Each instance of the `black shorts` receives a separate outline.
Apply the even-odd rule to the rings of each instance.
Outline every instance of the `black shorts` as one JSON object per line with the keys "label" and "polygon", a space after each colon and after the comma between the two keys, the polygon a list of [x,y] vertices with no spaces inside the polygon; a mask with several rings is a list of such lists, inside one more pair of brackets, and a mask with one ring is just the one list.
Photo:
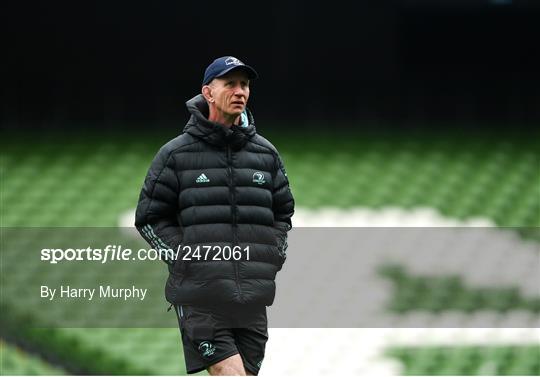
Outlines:
{"label": "black shorts", "polygon": [[240,354],[245,369],[256,376],[259,372],[264,356],[266,343],[268,339],[266,306],[253,307],[241,306],[228,308],[220,307],[211,308],[198,306],[176,305],[175,309],[179,323],[184,352],[186,368],[188,374],[196,373],[206,369],[216,363],[236,354]]}

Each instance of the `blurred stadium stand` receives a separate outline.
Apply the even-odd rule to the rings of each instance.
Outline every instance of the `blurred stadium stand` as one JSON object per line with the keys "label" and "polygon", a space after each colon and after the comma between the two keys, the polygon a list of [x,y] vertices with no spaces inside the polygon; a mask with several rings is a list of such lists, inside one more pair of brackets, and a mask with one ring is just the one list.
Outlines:
{"label": "blurred stadium stand", "polygon": [[[380,137],[346,138],[326,134],[310,136],[276,135],[273,139],[282,152],[299,208],[333,208],[338,219],[362,207],[383,214],[388,206],[414,212],[415,208],[431,208],[450,219],[465,220],[474,217],[502,226],[539,226],[538,173],[537,141],[520,138],[451,138]],[[149,162],[158,146],[171,135],[132,136],[97,134],[66,137],[52,132],[37,139],[15,136],[2,140],[3,160],[2,215],[2,226],[115,226],[123,214],[134,207]],[[178,374],[183,372],[177,329],[54,329],[47,331],[29,331],[3,326],[2,335],[12,342],[32,345],[29,350],[45,357],[56,356],[70,373],[117,374]],[[461,281],[442,276],[431,280],[407,275],[398,269],[386,271],[386,275],[400,287],[390,308],[406,314],[411,310],[425,310],[444,315],[448,310],[483,311],[498,313],[517,308],[538,316],[538,297],[516,306],[511,290],[471,290]],[[388,342],[389,355],[403,362],[402,373],[427,374],[480,370],[492,346],[484,343],[461,350],[459,343],[450,346],[455,352],[442,352],[439,344],[425,351],[421,344],[397,349]],[[518,370],[525,374],[538,374],[538,363],[534,364],[534,355],[540,351],[540,347],[524,338],[523,344],[502,344],[507,351],[493,353],[497,373]],[[40,261],[31,259],[22,264],[3,259],[10,268],[2,278],[25,277],[19,269],[39,269]],[[440,370],[425,358],[433,354],[441,361]],[[408,225],[407,216],[394,215],[394,223]],[[291,343],[278,333],[274,336],[275,342]],[[344,174],[351,178],[350,184],[342,184]],[[310,359],[307,354],[298,356],[303,363]],[[317,173],[324,168],[324,177]]]}
{"label": "blurred stadium stand", "polygon": [[29,7],[16,3],[5,7],[9,52],[4,59],[3,108],[2,126],[12,128],[90,127],[111,129],[141,127],[177,128],[184,124],[186,113],[183,103],[199,90],[204,69],[216,56],[233,54],[256,67],[262,79],[253,84],[252,106],[257,119],[278,128],[293,124],[297,127],[311,127],[331,121],[333,127],[347,129],[440,127],[442,121],[449,128],[507,127],[526,128],[540,119],[539,58],[530,41],[539,31],[538,17],[540,8],[530,5],[496,4],[486,1],[450,6],[445,1],[427,6],[426,2],[403,1],[347,4],[273,2],[262,11],[253,12],[249,2],[236,2],[238,16],[232,23],[217,30],[204,25],[221,25],[230,9],[229,3],[169,3],[99,3],[83,8],[70,4],[35,2]]}

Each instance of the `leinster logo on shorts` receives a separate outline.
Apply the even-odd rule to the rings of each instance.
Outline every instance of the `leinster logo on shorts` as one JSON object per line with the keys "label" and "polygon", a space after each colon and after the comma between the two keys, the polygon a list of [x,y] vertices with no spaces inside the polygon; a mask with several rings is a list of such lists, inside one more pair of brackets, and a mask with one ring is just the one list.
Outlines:
{"label": "leinster logo on shorts", "polygon": [[216,349],[216,348],[211,342],[207,341],[204,341],[200,343],[198,349],[204,357],[209,357],[213,355],[215,353]]}
{"label": "leinster logo on shorts", "polygon": [[261,185],[265,183],[265,181],[264,174],[260,172],[255,172],[253,175],[253,182],[258,184]]}

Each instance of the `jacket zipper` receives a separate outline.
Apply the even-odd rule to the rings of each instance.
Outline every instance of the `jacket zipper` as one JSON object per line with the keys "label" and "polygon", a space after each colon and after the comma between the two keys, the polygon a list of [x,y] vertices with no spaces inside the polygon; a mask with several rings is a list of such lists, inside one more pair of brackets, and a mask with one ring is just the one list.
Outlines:
{"label": "jacket zipper", "polygon": [[[231,150],[230,145],[227,145],[227,153],[228,169],[230,180],[230,184],[229,188],[231,207],[233,234],[233,247],[238,245],[238,241],[237,228],[236,199],[234,191],[234,183],[232,167],[232,161]],[[238,261],[232,261],[234,267],[235,275],[235,280],[238,292],[240,297],[240,301],[242,301],[242,290],[241,290],[238,265]]]}

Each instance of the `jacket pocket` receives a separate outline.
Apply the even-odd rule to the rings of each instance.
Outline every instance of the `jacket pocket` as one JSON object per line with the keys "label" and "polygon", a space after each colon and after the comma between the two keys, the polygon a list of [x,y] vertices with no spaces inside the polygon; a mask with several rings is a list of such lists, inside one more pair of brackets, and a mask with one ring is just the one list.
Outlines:
{"label": "jacket pocket", "polygon": [[170,303],[174,305],[177,304],[177,283],[178,277],[172,273],[170,273],[167,279],[165,286],[165,294],[166,300]]}
{"label": "jacket pocket", "polygon": [[184,255],[185,257],[185,252],[182,247],[178,253],[177,252],[176,258],[169,271],[174,274],[179,275],[185,276],[187,272],[189,264],[189,261],[183,260]]}
{"label": "jacket pocket", "polygon": [[283,265],[287,257],[286,251],[288,246],[287,241],[287,233],[281,231],[276,228],[273,228],[274,233],[276,240],[276,244],[278,252],[279,259],[280,261],[280,265]]}

